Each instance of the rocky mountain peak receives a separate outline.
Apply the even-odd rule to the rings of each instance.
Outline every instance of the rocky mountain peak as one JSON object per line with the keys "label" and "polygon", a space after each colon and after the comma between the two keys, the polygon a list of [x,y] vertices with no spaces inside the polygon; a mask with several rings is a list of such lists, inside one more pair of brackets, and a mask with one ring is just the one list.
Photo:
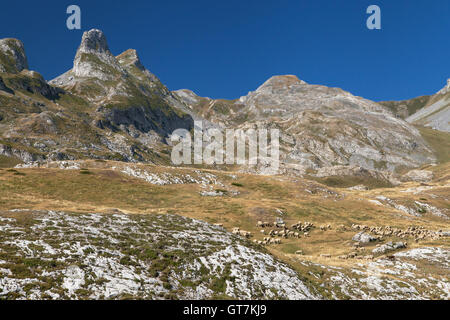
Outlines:
{"label": "rocky mountain peak", "polygon": [[84,32],[81,43],[78,49],[75,57],[73,69],[72,70],[74,75],[78,77],[90,77],[97,78],[101,80],[110,80],[115,78],[119,74],[123,74],[123,70],[116,59],[112,54],[109,49],[106,38],[102,31],[97,29],[93,29],[88,31]]}
{"label": "rocky mountain peak", "polygon": [[145,68],[141,62],[136,50],[134,49],[129,49],[127,50],[116,57],[118,61],[121,65],[126,67],[127,66],[133,65],[144,72]]}
{"label": "rocky mountain peak", "polygon": [[26,57],[23,43],[19,40],[10,38],[0,39],[0,72],[17,73],[25,69],[28,69],[27,57]]}
{"label": "rocky mountain peak", "polygon": [[299,79],[297,76],[293,75],[276,75],[278,76],[273,76],[270,78],[260,86],[257,90],[258,91],[262,91],[260,90],[268,88],[277,89],[288,89],[290,86],[295,85],[301,85],[308,84],[304,81]]}
{"label": "rocky mountain peak", "polygon": [[106,38],[104,34],[101,30],[95,29],[90,30],[83,33],[82,40],[78,52],[92,53],[93,52],[106,53],[110,53]]}

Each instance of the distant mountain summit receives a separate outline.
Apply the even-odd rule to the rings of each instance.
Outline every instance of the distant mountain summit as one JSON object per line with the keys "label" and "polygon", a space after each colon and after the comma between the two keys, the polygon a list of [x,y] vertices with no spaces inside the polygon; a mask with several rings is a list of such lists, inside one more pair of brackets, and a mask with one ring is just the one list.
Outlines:
{"label": "distant mountain summit", "polygon": [[273,76],[270,78],[259,87],[256,91],[271,90],[283,89],[287,89],[291,87],[293,85],[304,85],[308,84],[304,81],[299,79],[297,76],[293,75],[280,75],[276,76]]}
{"label": "distant mountain summit", "polygon": [[391,171],[401,166],[412,167],[434,160],[433,153],[416,129],[403,120],[397,118],[384,107],[372,101],[355,96],[341,89],[309,84],[292,75],[271,77],[255,90],[236,100],[214,100],[207,98],[196,97],[192,92],[186,90],[174,92],[182,99],[204,117],[223,126],[233,126],[241,128],[279,128],[282,134],[282,161],[286,169],[292,168],[304,172],[308,170],[340,165],[349,166],[359,166],[367,169]]}

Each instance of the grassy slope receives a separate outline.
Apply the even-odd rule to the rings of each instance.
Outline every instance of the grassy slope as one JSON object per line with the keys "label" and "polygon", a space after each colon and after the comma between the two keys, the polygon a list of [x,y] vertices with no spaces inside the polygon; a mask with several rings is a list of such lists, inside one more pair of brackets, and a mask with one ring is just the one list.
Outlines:
{"label": "grassy slope", "polygon": [[[444,199],[449,195],[448,179],[439,178],[430,184],[435,189],[415,195],[403,192],[407,188],[419,187],[420,183],[410,183],[394,188],[380,188],[367,191],[352,191],[344,189],[326,187],[314,181],[281,177],[262,176],[234,173],[234,180],[229,173],[209,170],[225,185],[216,188],[229,190],[224,197],[203,197],[199,193],[202,189],[198,184],[154,185],[110,169],[123,163],[88,161],[81,165],[88,170],[66,170],[42,168],[28,169],[0,169],[0,211],[19,208],[41,210],[63,210],[67,212],[111,212],[116,208],[124,212],[140,214],[173,213],[214,223],[222,223],[228,231],[237,226],[254,234],[253,239],[261,240],[264,236],[256,226],[258,220],[273,222],[280,215],[277,209],[281,210],[288,226],[299,221],[311,221],[317,226],[331,224],[332,230],[322,231],[318,228],[313,229],[308,237],[282,239],[282,244],[266,246],[268,250],[276,257],[290,264],[311,281],[319,281],[308,274],[315,266],[301,264],[302,259],[327,265],[343,267],[343,272],[351,273],[352,266],[361,260],[340,260],[336,256],[353,252],[351,238],[357,232],[349,228],[354,223],[372,226],[391,226],[405,229],[411,226],[422,226],[430,230],[448,229],[448,222],[427,214],[420,218],[402,215],[397,210],[367,202],[380,194],[407,204],[415,199],[450,210],[450,204]],[[193,168],[173,168],[145,165],[139,166],[153,173],[189,174],[195,176]],[[410,247],[429,245],[449,245],[448,240],[424,240],[416,244],[409,238]],[[450,172],[450,164],[438,166],[440,172]],[[348,227],[347,231],[341,231],[336,227],[342,224]],[[322,258],[320,254],[331,254],[333,258]],[[301,249],[305,255],[300,256],[293,254]],[[402,240],[390,236],[385,241]],[[328,271],[317,268],[316,272],[323,273]],[[238,196],[233,196],[231,191],[239,191]],[[376,245],[370,244],[366,254]]]}
{"label": "grassy slope", "polygon": [[18,159],[13,157],[9,157],[1,155],[0,156],[0,168],[6,168],[13,167],[22,162]]}
{"label": "grassy slope", "polygon": [[429,101],[431,97],[432,96],[422,96],[408,100],[398,101],[387,101],[377,102],[380,104],[386,107],[392,111],[392,112],[396,113],[399,111],[399,107],[402,106],[406,106],[406,107],[408,111],[408,116],[409,116],[415,113],[426,105]]}
{"label": "grassy slope", "polygon": [[[219,198],[200,196],[200,185],[193,184],[157,186],[105,168],[101,168],[101,164],[91,162],[90,174],[84,174],[77,170],[39,169],[20,169],[13,171],[4,169],[0,171],[0,206],[4,209],[24,208],[37,209],[51,209],[80,212],[107,212],[112,208],[117,208],[125,212],[144,213],[174,213],[204,220],[213,223],[223,223],[228,229],[237,226],[255,233],[257,239],[262,238],[256,226],[257,220],[274,221],[279,209],[285,213],[283,217],[289,225],[298,221],[310,221],[318,225],[330,223],[335,226],[342,224],[349,226],[353,223],[373,225],[390,225],[406,228],[412,224],[422,225],[430,229],[445,228],[446,224],[441,220],[430,218],[415,218],[411,221],[395,214],[395,210],[391,210],[369,203],[365,199],[373,199],[377,195],[386,195],[392,198],[405,196],[395,188],[378,189],[369,191],[351,191],[339,189],[326,188],[313,181],[301,180],[296,182],[286,178],[247,175],[239,174],[237,180],[231,179],[227,173],[213,172],[225,185],[224,189],[241,192],[236,196],[229,195]],[[288,253],[293,253],[296,249],[301,249],[314,256],[324,253],[344,253],[350,250],[346,245],[354,232],[339,232],[335,230],[326,233],[316,230],[311,238],[286,240],[276,249]],[[174,173],[192,173],[192,169],[175,169],[147,166],[152,172],[166,171]],[[429,203],[436,204],[441,200],[422,194]],[[448,193],[448,188],[442,186],[433,193]]]}
{"label": "grassy slope", "polygon": [[420,132],[423,137],[433,149],[437,157],[438,163],[445,163],[450,162],[450,133],[445,132],[431,129],[432,128],[421,127],[417,126]]}

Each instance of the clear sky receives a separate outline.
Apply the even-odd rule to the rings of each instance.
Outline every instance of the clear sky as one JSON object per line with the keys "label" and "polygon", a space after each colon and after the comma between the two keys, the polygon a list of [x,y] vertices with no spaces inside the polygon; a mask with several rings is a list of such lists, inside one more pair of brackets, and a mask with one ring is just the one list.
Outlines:
{"label": "clear sky", "polygon": [[[111,51],[116,55],[129,48],[137,49],[144,65],[161,79],[171,90],[188,88],[200,95],[215,98],[237,98],[256,88],[270,76],[280,74],[294,74],[309,83],[340,87],[353,93],[374,100],[398,100],[437,92],[450,76],[450,0],[312,0],[278,1],[250,0],[184,0],[98,1],[64,0],[44,1],[9,1],[2,3],[0,13],[0,38],[15,37],[24,42],[31,69],[38,71],[47,79],[51,79],[71,68],[73,59],[83,31],[97,27],[105,32]],[[66,7],[71,4],[80,5],[82,13],[81,30],[67,30],[66,25]],[[367,30],[366,25],[366,9],[372,3],[381,7],[382,30]]]}

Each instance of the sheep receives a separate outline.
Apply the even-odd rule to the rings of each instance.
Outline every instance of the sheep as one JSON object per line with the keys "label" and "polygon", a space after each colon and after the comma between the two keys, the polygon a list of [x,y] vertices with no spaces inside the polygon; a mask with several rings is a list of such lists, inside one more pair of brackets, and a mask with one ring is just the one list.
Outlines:
{"label": "sheep", "polygon": [[267,227],[271,227],[272,225],[271,223],[264,221],[257,221],[257,227],[261,227],[262,228]]}
{"label": "sheep", "polygon": [[241,230],[239,234],[240,235],[246,238],[248,238],[252,237],[252,233],[247,231]]}
{"label": "sheep", "polygon": [[232,229],[232,233],[236,235],[242,236],[243,237],[248,238],[252,237],[252,236],[251,232],[246,231],[244,230],[240,230],[240,228],[239,227],[235,227]]}

